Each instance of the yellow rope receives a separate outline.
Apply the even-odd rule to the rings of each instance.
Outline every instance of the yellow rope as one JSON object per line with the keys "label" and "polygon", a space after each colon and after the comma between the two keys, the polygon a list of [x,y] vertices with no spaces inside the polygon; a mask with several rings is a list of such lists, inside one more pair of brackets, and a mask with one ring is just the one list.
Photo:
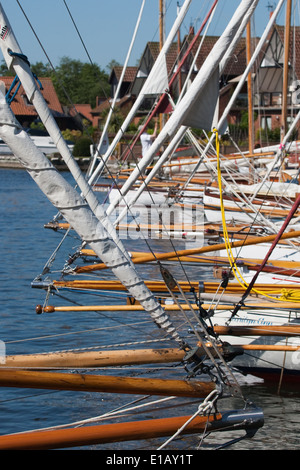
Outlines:
{"label": "yellow rope", "polygon": [[[216,137],[217,168],[218,182],[219,191],[220,195],[220,204],[222,219],[222,225],[223,229],[224,241],[227,253],[228,258],[233,274],[240,286],[246,290],[249,284],[245,280],[242,275],[237,266],[232,251],[229,237],[226,224],[225,211],[223,202],[222,189],[222,183],[220,163],[220,154],[219,137],[218,132],[216,128],[214,128],[213,131]],[[274,300],[281,300],[285,299],[287,301],[300,301],[300,295],[297,290],[293,291],[291,290],[287,291],[283,289],[281,298],[273,297],[253,288],[252,291],[265,297]]]}

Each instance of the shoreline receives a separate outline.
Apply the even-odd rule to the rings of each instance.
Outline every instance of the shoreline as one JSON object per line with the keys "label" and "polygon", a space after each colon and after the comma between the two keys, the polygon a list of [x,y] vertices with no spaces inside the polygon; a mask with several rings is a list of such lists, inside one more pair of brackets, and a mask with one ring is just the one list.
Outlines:
{"label": "shoreline", "polygon": [[[27,170],[24,167],[13,154],[8,155],[0,155],[0,169],[14,169]],[[49,156],[48,158],[58,171],[68,171],[68,167],[64,162],[61,157],[53,156]],[[87,170],[90,162],[90,157],[74,157],[79,166],[81,170]]]}

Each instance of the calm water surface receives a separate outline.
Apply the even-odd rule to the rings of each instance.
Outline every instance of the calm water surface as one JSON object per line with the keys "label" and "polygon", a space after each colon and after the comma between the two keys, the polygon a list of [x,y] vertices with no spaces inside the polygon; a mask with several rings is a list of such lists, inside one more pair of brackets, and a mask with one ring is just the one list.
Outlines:
{"label": "calm water surface", "polygon": [[[36,315],[35,308],[37,304],[43,304],[45,300],[45,291],[30,288],[32,280],[41,273],[50,256],[61,238],[60,234],[44,229],[44,224],[52,220],[55,210],[25,171],[0,169],[1,216],[0,246],[1,254],[1,273],[0,340],[6,343],[6,354],[25,354],[68,349],[89,347],[100,344],[112,344],[129,340],[123,331],[122,323],[132,322],[130,341],[140,341],[144,338],[139,326],[135,326],[135,321],[148,321],[147,317],[132,318],[125,314],[109,317],[93,312],[73,313],[75,312]],[[3,388],[1,392],[0,405],[0,434],[5,434],[51,426],[99,415],[109,409],[118,407],[122,400],[117,394],[113,399],[104,394],[10,389]],[[300,450],[300,391],[298,386],[283,386],[278,394],[277,384],[267,384],[250,378],[242,386],[243,394],[264,410],[265,424],[252,439],[246,439],[233,445],[229,449],[288,450]],[[205,440],[204,449],[209,449],[238,437],[234,433],[214,433]],[[59,255],[58,271],[79,244],[79,240],[70,236]],[[148,448],[142,443],[126,443],[122,444],[97,446],[96,449],[141,449]],[[172,443],[171,448],[176,449],[184,444],[191,449],[197,448],[198,440],[194,438],[185,438],[183,443]],[[155,450],[160,440],[146,444]],[[87,303],[97,303],[99,299],[95,296],[88,299]],[[193,404],[188,412],[194,413],[198,404]],[[138,242],[132,242],[131,248],[138,249]],[[55,304],[65,304],[67,300],[62,298]],[[112,302],[108,294],[104,303]],[[162,241],[161,251],[167,248]],[[165,373],[158,368],[158,373]]]}

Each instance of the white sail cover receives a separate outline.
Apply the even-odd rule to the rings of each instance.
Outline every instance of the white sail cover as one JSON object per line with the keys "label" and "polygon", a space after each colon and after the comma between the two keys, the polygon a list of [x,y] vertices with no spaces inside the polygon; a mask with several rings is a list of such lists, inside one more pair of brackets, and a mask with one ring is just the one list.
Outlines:
{"label": "white sail cover", "polygon": [[[119,197],[114,200],[107,209],[107,215],[111,214],[122,198],[128,191],[133,183],[151,162],[156,152],[158,152],[166,139],[172,137],[180,126],[188,122],[192,122],[195,109],[198,119],[198,123],[200,113],[204,114],[205,110],[201,110],[202,104],[201,100],[206,96],[206,92],[210,87],[209,82],[213,80],[216,81],[216,75],[219,65],[228,49],[232,44],[232,41],[237,40],[237,33],[239,32],[245,16],[249,16],[249,11],[252,13],[259,0],[242,0],[225,30],[206,59],[194,80],[184,96],[178,104],[164,127],[150,148],[130,176],[121,189]],[[217,96],[215,91],[214,96]]]}
{"label": "white sail cover", "polygon": [[142,95],[146,96],[151,95],[158,95],[164,93],[168,87],[168,74],[167,69],[166,58],[165,53],[160,55],[155,63],[155,67],[151,71],[146,81],[145,85],[141,91]]}
{"label": "white sail cover", "polygon": [[139,301],[144,308],[151,316],[155,323],[166,330],[175,340],[179,340],[179,336],[169,321],[162,307],[140,277],[128,259],[111,238],[105,228],[78,192],[70,185],[36,146],[16,119],[6,101],[4,94],[0,90],[0,137],[9,147],[53,205],[56,207],[78,234],[84,242],[88,243],[98,256],[113,272],[135,299]]}
{"label": "white sail cover", "polygon": [[153,66],[150,73],[145,82],[134,104],[116,135],[109,148],[96,169],[89,179],[89,183],[92,184],[103,169],[105,163],[112,154],[116,146],[121,139],[143,101],[145,96],[164,93],[168,86],[168,82],[166,62],[166,54],[188,10],[192,0],[185,0],[185,1],[175,22],[160,52],[158,57]]}
{"label": "white sail cover", "polygon": [[216,115],[216,111],[219,95],[219,68],[217,67],[195,102],[191,104],[189,113],[183,120],[182,124],[186,126],[205,130],[210,131],[217,122]]}

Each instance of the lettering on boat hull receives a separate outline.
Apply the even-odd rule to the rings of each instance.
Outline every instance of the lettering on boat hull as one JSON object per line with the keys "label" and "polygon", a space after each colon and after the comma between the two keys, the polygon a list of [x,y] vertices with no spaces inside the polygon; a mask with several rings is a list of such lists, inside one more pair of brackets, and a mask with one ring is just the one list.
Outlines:
{"label": "lettering on boat hull", "polygon": [[6,362],[6,347],[5,342],[0,340],[0,364],[5,364]]}

